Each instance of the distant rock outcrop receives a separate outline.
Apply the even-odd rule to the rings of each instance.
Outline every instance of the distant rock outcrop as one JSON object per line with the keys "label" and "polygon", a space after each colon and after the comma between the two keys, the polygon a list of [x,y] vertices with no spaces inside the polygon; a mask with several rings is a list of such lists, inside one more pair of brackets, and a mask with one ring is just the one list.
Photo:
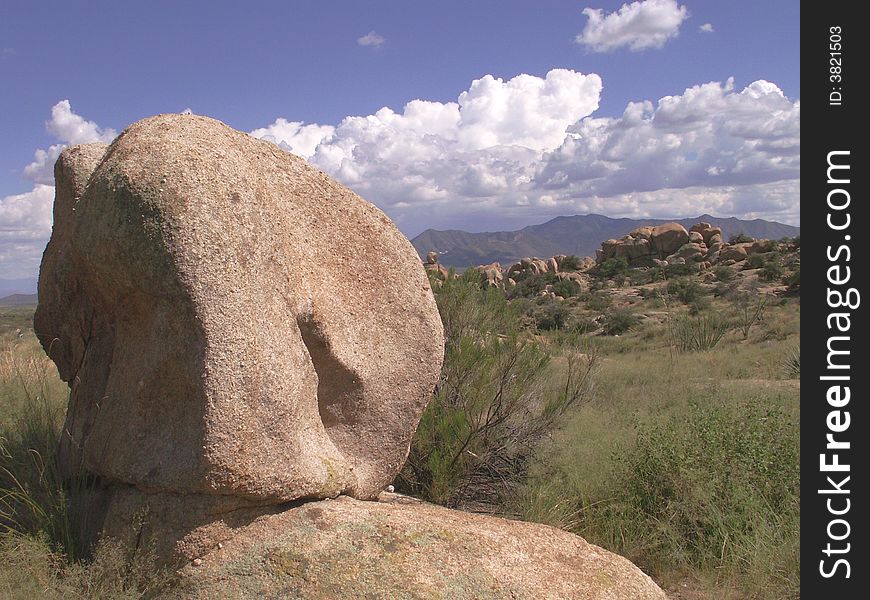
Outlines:
{"label": "distant rock outcrop", "polygon": [[630,267],[666,266],[670,264],[691,264],[702,270],[719,263],[733,264],[745,260],[749,254],[768,252],[776,249],[777,243],[766,239],[734,244],[728,244],[723,241],[721,229],[706,222],[693,224],[688,232],[680,223],[668,223],[653,227],[644,227],[636,228],[620,239],[609,239],[601,244],[601,249],[597,251],[597,262],[602,263],[613,258],[624,258]]}

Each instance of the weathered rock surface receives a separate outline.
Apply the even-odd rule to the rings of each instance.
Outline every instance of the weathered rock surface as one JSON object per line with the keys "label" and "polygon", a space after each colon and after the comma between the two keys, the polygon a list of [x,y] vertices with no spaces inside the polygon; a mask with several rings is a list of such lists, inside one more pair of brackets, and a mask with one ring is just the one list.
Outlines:
{"label": "weathered rock surface", "polygon": [[306,504],[275,515],[264,516],[237,530],[231,540],[201,555],[182,572],[188,584],[177,595],[186,598],[280,598],[319,599],[345,598],[478,600],[489,599],[665,600],[665,595],[652,580],[625,559],[590,544],[577,536],[543,525],[513,521],[450,510],[392,494],[383,494],[380,502],[362,502],[346,497]]}
{"label": "weathered rock surface", "polygon": [[689,241],[689,235],[685,227],[677,223],[668,223],[652,228],[651,236],[651,242],[653,246],[662,256],[666,256],[678,250],[681,246]]}
{"label": "weathered rock surface", "polygon": [[304,497],[322,498],[342,494],[371,498],[393,479],[406,457],[411,437],[438,377],[442,356],[443,332],[429,284],[414,249],[382,212],[297,157],[209,118],[187,115],[161,115],[133,124],[106,149],[91,145],[66,150],[58,160],[56,218],[42,266],[35,331],[72,391],[61,454],[67,474],[80,469],[109,481],[132,485],[141,492],[234,497],[242,503],[274,504]]}

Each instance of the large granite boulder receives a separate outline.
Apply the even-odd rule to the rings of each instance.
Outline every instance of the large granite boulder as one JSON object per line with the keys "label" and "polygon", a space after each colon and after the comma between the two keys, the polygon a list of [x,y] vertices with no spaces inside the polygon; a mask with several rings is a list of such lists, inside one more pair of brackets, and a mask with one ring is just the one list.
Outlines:
{"label": "large granite boulder", "polygon": [[653,581],[627,560],[588,543],[581,538],[547,526],[455,511],[386,493],[379,502],[362,502],[348,498],[311,503],[274,515],[265,516],[236,531],[234,538],[204,553],[182,571],[187,584],[179,592],[180,597],[202,599],[294,598],[303,599],[361,598],[388,599],[498,600],[505,599],[665,600],[666,596]]}
{"label": "large granite boulder", "polygon": [[680,247],[689,242],[689,233],[681,224],[672,222],[657,226],[652,229],[650,239],[654,249],[658,252],[661,258],[676,252]]}
{"label": "large granite boulder", "polygon": [[411,437],[439,375],[443,343],[442,327],[427,278],[412,246],[381,211],[299,158],[211,119],[189,115],[161,115],[133,124],[107,148],[88,146],[66,149],[56,164],[57,196],[54,227],[41,267],[35,331],[72,391],[60,456],[67,476],[83,470],[108,482],[134,486],[139,492],[230,497],[260,505],[343,494],[371,498],[393,479],[406,458]]}

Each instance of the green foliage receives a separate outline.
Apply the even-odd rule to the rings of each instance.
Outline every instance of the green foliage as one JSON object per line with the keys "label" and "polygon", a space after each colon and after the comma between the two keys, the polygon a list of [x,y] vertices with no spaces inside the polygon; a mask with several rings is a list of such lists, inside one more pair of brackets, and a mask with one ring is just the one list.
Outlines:
{"label": "green foliage", "polygon": [[800,378],[801,371],[800,368],[800,347],[798,346],[788,351],[783,362],[784,370],[787,376],[794,378]]}
{"label": "green foliage", "polygon": [[[537,446],[557,425],[565,411],[586,399],[595,362],[589,353],[582,353],[574,337],[561,338],[555,348],[530,341],[518,328],[516,315],[506,301],[462,278],[441,287],[436,296],[446,332],[445,356],[441,379],[433,399],[424,413],[412,443],[409,457],[397,481],[400,490],[443,505],[495,512],[502,510],[515,495]],[[561,369],[551,364],[552,352],[559,354]]]}
{"label": "green foliage", "polygon": [[558,300],[549,299],[541,304],[534,314],[537,328],[543,330],[554,330],[564,328],[570,317],[570,311]]}
{"label": "green foliage", "polygon": [[573,297],[579,295],[582,291],[579,283],[570,279],[564,279],[552,285],[552,290],[555,294],[565,298]]}
{"label": "green foliage", "polygon": [[719,282],[726,283],[731,282],[736,276],[737,272],[733,267],[727,266],[718,266],[713,269],[714,275]]}
{"label": "green foliage", "polygon": [[745,243],[754,242],[754,238],[744,233],[737,233],[739,234],[732,235],[729,239],[729,244]]}
{"label": "green foliage", "polygon": [[677,298],[684,304],[689,304],[697,300],[702,296],[706,294],[706,290],[695,278],[685,277],[673,279],[668,282],[667,289],[668,294]]}
{"label": "green foliage", "polygon": [[783,283],[788,287],[788,291],[791,293],[800,292],[800,265],[797,265],[794,271],[790,273],[783,278]]}
{"label": "green foliage", "polygon": [[707,313],[692,317],[678,318],[670,324],[670,336],[673,347],[679,352],[694,352],[710,350],[716,346],[731,328],[731,324],[719,315],[714,313]]}
{"label": "green foliage", "polygon": [[[799,512],[799,423],[777,408],[762,408],[752,404],[732,410],[716,405],[693,405],[688,412],[665,423],[641,428],[634,448],[624,450],[619,459],[624,468],[624,478],[617,487],[623,490],[622,505],[612,507],[636,522],[627,533],[641,538],[647,553],[669,562],[746,571],[764,566],[755,564],[759,544],[765,544],[770,552],[779,546],[780,552],[794,552],[798,546]],[[786,597],[795,590],[797,583],[791,580],[789,592],[777,597]],[[778,561],[788,562],[790,557],[779,555]]]}
{"label": "green foliage", "polygon": [[562,261],[560,267],[560,271],[579,271],[581,264],[581,259],[575,255],[567,255]]}
{"label": "green foliage", "polygon": [[555,273],[549,272],[539,274],[523,273],[516,277],[517,285],[507,290],[507,295],[509,299],[521,297],[531,298],[535,297],[549,285],[557,285],[560,281]]}
{"label": "green foliage", "polygon": [[679,277],[691,276],[692,275],[697,274],[697,266],[687,262],[680,264],[669,264],[663,267],[657,267],[652,270],[651,280],[666,280]]}
{"label": "green foliage", "polygon": [[761,254],[752,254],[747,257],[746,262],[746,268],[756,269],[761,268],[765,265],[766,261],[765,257]]}
{"label": "green foliage", "polygon": [[603,324],[603,330],[606,335],[620,335],[628,331],[634,327],[639,323],[639,319],[629,308],[622,308],[608,312],[605,316]]}
{"label": "green foliage", "polygon": [[613,278],[619,275],[626,275],[629,270],[629,265],[627,259],[623,257],[615,257],[606,260],[599,265],[596,274],[601,277],[607,279]]}
{"label": "green foliage", "polygon": [[771,260],[765,264],[759,276],[763,280],[769,282],[779,281],[783,278],[784,272],[783,268],[778,260]]}
{"label": "green foliage", "polygon": [[586,301],[586,307],[590,310],[603,313],[612,305],[612,298],[610,294],[606,292],[597,292],[590,295]]}

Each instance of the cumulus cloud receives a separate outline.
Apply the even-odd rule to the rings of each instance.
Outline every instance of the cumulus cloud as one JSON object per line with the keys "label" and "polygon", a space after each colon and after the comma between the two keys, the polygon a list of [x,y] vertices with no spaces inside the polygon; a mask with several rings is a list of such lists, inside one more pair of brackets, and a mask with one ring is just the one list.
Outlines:
{"label": "cumulus cloud", "polygon": [[713,33],[715,30],[712,24],[710,23],[704,23],[706,24],[702,24],[699,28],[699,31],[706,33]]}
{"label": "cumulus cloud", "polygon": [[332,135],[334,127],[326,125],[306,124],[294,121],[289,121],[283,118],[279,118],[269,126],[253,130],[250,134],[255,137],[269,141],[278,145],[285,150],[296,154],[308,159],[313,155],[318,144],[324,139]]}
{"label": "cumulus cloud", "polygon": [[696,85],[677,95],[629,103],[619,118],[594,117],[601,89],[600,77],[555,69],[542,78],[524,75],[505,81],[486,76],[476,81],[453,102],[443,103],[413,100],[400,113],[384,107],[372,115],[346,118],[334,128],[281,121],[265,129],[287,147],[303,148],[303,143],[294,141],[306,127],[312,128],[304,154],[313,163],[386,210],[410,236],[427,226],[489,228],[567,213],[598,212],[615,216],[690,216],[705,212],[798,221],[800,147],[800,103],[789,100],[775,84],[761,80],[736,91],[733,80]]}
{"label": "cumulus cloud", "polygon": [[30,277],[36,273],[43,250],[51,231],[54,190],[53,165],[63,149],[70,145],[97,142],[109,142],[117,136],[115,130],[101,127],[73,112],[69,100],[63,100],[52,106],[50,119],[45,123],[45,129],[59,141],[46,149],[36,149],[33,161],[23,169],[23,175],[35,183],[31,192],[0,198],[0,278]]}
{"label": "cumulus cloud", "polygon": [[36,184],[31,192],[0,198],[0,278],[21,278],[32,277],[37,272],[43,249],[50,234],[52,222],[52,207],[54,195],[54,186]]}
{"label": "cumulus cloud", "polygon": [[682,23],[689,15],[687,7],[678,5],[677,0],[641,0],[628,4],[624,4],[616,11],[606,15],[602,9],[586,8],[581,12],[588,18],[585,28],[575,39],[576,43],[583,45],[593,52],[605,53],[627,46],[632,51],[662,48],[668,40],[677,36]]}
{"label": "cumulus cloud", "polygon": [[[304,157],[385,210],[410,237],[429,227],[453,227],[473,230],[515,228],[559,215],[594,212],[616,217],[688,217],[704,213],[799,223],[800,102],[788,99],[775,84],[761,79],[738,90],[733,81],[703,83],[662,99],[629,102],[619,117],[595,117],[603,84],[598,76],[556,68],[541,78],[524,74],[505,81],[488,75],[476,80],[452,102],[410,101],[399,111],[385,107],[368,116],[349,116],[336,125],[308,124],[281,118],[251,133]],[[36,177],[33,191],[0,199],[0,277],[24,277],[35,274],[41,253],[50,232],[53,188]],[[57,104],[47,127],[61,142],[37,153],[35,163],[47,163],[68,143],[109,139],[114,133],[78,116],[64,103]]]}
{"label": "cumulus cloud", "polygon": [[654,106],[650,101],[629,103],[621,118],[588,118],[573,126],[564,143],[540,162],[533,184],[577,195],[609,197],[627,193],[700,186],[748,185],[798,178],[800,163],[800,104],[789,100],[776,85],[760,79],[737,93],[734,89],[733,78],[724,83],[712,82],[687,89],[681,96],[665,96]]}
{"label": "cumulus cloud", "polygon": [[364,35],[357,39],[357,44],[361,46],[369,46],[378,47],[385,43],[386,39],[375,31],[373,30]]}
{"label": "cumulus cloud", "polygon": [[45,124],[46,131],[54,136],[60,142],[45,149],[37,149],[34,154],[34,161],[24,168],[23,175],[36,183],[48,185],[52,185],[54,181],[53,170],[54,163],[62,151],[68,146],[86,143],[100,142],[109,143],[117,136],[116,130],[109,128],[100,128],[95,122],[87,120],[72,111],[69,100],[62,100],[54,105],[51,110],[51,117]]}

